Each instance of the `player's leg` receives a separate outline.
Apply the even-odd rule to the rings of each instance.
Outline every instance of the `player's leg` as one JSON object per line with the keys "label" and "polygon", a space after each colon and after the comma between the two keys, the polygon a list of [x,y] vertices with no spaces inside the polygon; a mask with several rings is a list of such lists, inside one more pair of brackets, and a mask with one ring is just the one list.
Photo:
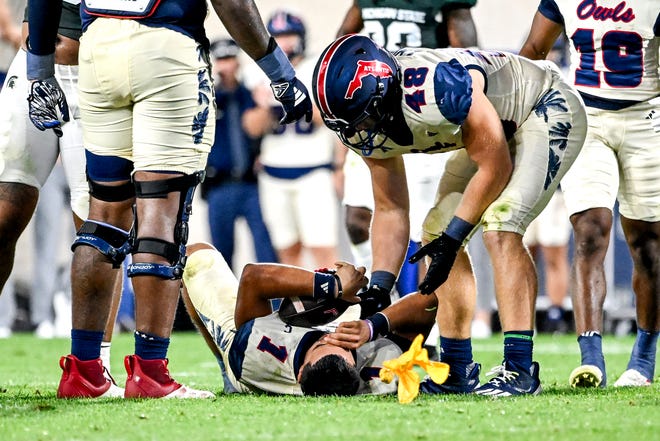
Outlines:
{"label": "player's leg", "polygon": [[213,244],[226,259],[231,268],[234,251],[235,222],[238,215],[237,206],[241,203],[239,199],[241,197],[237,190],[240,184],[230,183],[225,183],[213,186],[208,189],[206,194],[208,206],[208,220],[211,237]]}
{"label": "player's leg", "polygon": [[187,248],[188,258],[183,278],[184,284],[182,295],[187,311],[217,360],[222,372],[225,393],[241,391],[242,387],[229,367],[229,353],[236,331],[234,316],[239,282],[220,253],[208,244],[193,244]]}
{"label": "player's leg", "polygon": [[273,177],[264,172],[260,172],[258,180],[259,194],[264,220],[267,226],[280,263],[302,266],[302,244],[299,237],[298,226],[295,214],[293,200],[289,195],[291,181]]}
{"label": "player's leg", "polygon": [[242,184],[243,188],[242,192],[243,198],[241,212],[245,218],[252,235],[257,262],[278,262],[277,257],[271,239],[270,234],[264,221],[259,198],[258,186],[252,182],[247,184]]}
{"label": "player's leg", "polygon": [[326,168],[320,168],[310,172],[296,180],[294,194],[296,216],[300,231],[300,236],[304,247],[308,249],[312,255],[315,267],[320,268],[324,267],[333,268],[335,263],[338,259],[337,245],[338,241],[339,221],[338,203],[335,190],[332,171]]}
{"label": "player's leg", "polygon": [[581,357],[581,364],[570,373],[569,382],[573,387],[604,387],[607,383],[606,367],[602,349],[603,311],[607,285],[604,266],[612,225],[612,209],[614,205],[619,185],[619,173],[617,161],[614,151],[605,143],[608,121],[603,119],[603,111],[588,108],[588,131],[583,148],[574,165],[562,180],[562,189],[573,230],[575,247],[573,256],[571,284],[572,304]]}
{"label": "player's leg", "polygon": [[[450,375],[446,382],[424,392],[437,393],[471,393],[479,384],[480,365],[474,362],[470,334],[476,299],[476,284],[468,254],[462,248],[458,254],[447,281],[434,292],[438,299],[437,323],[440,335],[440,360],[450,365]],[[464,150],[453,153],[447,163],[446,173],[442,177],[439,184],[436,199],[438,203],[428,212],[423,225],[423,243],[427,243],[437,237],[439,232],[444,230],[460,201],[464,189],[476,169]]]}
{"label": "player's leg", "polygon": [[523,235],[530,222],[545,208],[558,186],[561,179],[574,162],[583,144],[586,131],[586,115],[581,101],[575,92],[563,84],[557,73],[553,87],[538,103],[537,109],[518,129],[511,142],[515,162],[513,172],[508,184],[499,196],[486,210],[482,218],[484,226],[484,241],[490,255],[494,273],[496,298],[504,336],[504,362],[491,371],[496,376],[477,389],[477,393],[489,396],[504,396],[540,393],[539,364],[533,361],[533,341],[536,297],[538,289],[538,282],[533,261],[523,243]]}
{"label": "player's leg", "polygon": [[622,226],[633,261],[633,273],[632,286],[634,291],[637,323],[637,335],[627,369],[613,385],[618,386],[649,386],[654,379],[657,344],[660,327],[660,240],[660,208],[657,202],[660,197],[660,155],[655,147],[660,144],[660,133],[654,132],[644,116],[649,114],[652,108],[647,102],[623,110],[628,134],[618,156],[622,171],[622,176],[619,197]]}
{"label": "player's leg", "polygon": [[364,266],[370,272],[372,261],[372,252],[370,238],[370,228],[374,206],[369,169],[364,162],[356,153],[348,150],[344,166],[344,193],[342,204],[345,208],[345,224],[349,239],[354,263],[358,266]]}
{"label": "player's leg", "polygon": [[0,290],[4,285],[12,270],[14,261],[16,242],[26,227],[35,210],[41,185],[45,182],[57,158],[57,138],[52,131],[41,132],[34,127],[28,118],[27,99],[29,84],[26,77],[26,52],[19,49],[9,69],[4,86],[0,92],[0,133]]}

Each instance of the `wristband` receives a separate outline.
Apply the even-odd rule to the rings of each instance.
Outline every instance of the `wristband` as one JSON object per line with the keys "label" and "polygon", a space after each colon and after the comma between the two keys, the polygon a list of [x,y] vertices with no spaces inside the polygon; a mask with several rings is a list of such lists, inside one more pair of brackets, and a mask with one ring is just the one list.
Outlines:
{"label": "wristband", "polygon": [[[275,48],[258,60],[256,60],[257,65],[262,69],[272,83],[278,83],[292,80],[295,76],[295,71],[288,58],[281,48],[275,44]],[[271,46],[270,41],[269,43],[269,49]],[[271,36],[271,40],[274,41],[274,40]]]}
{"label": "wristband", "polygon": [[390,332],[390,328],[389,321],[386,315],[380,312],[379,312],[371,316],[366,319],[368,325],[370,329],[370,341],[372,341],[380,335],[385,335]]}
{"label": "wristband", "polygon": [[369,329],[370,333],[369,340],[367,341],[373,341],[374,333],[374,328],[372,323],[369,319],[365,319],[365,321]]}
{"label": "wristband", "polygon": [[381,270],[372,272],[371,276],[370,287],[377,286],[389,292],[391,291],[394,286],[396,280],[396,276],[390,272]]}
{"label": "wristband", "polygon": [[324,273],[320,272],[314,272],[314,278],[313,297],[316,301],[330,298],[334,298],[336,280],[333,274]]}
{"label": "wristband", "polygon": [[27,53],[27,76],[28,80],[37,80],[49,78],[55,76],[54,61],[54,53],[47,55],[37,55],[28,50]]}
{"label": "wristband", "polygon": [[336,282],[337,290],[337,294],[336,298],[341,298],[343,295],[343,289],[341,281],[339,277],[335,272],[330,273],[332,274]]}
{"label": "wristband", "polygon": [[460,218],[461,217],[454,216],[445,230],[444,234],[457,241],[462,244],[463,242],[475,227],[474,225]]}

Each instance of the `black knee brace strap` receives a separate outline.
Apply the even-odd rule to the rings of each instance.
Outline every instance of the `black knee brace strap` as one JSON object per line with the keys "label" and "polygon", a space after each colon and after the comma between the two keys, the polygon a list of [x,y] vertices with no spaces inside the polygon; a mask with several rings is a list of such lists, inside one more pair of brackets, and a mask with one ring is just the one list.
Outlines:
{"label": "black knee brace strap", "polygon": [[131,181],[127,182],[118,186],[111,186],[92,181],[88,179],[88,184],[90,192],[90,195],[97,199],[107,202],[120,202],[135,197],[135,186]]}
{"label": "black knee brace strap", "polygon": [[[141,253],[147,253],[162,256],[168,260],[170,266],[155,263],[135,262],[128,266],[128,277],[144,275],[154,276],[166,279],[181,279],[186,261],[186,245],[188,238],[188,222],[192,209],[192,202],[195,188],[204,178],[204,172],[200,171],[190,175],[181,176],[176,178],[153,181],[135,182],[136,194],[137,198],[166,198],[169,193],[177,191],[183,194],[180,202],[174,234],[174,244],[157,238],[134,238],[133,243],[132,254]],[[137,227],[134,227],[133,235],[137,236]],[[137,226],[137,213],[135,213],[135,226]]]}
{"label": "black knee brace strap", "polygon": [[96,249],[109,259],[114,268],[119,268],[126,256],[132,250],[128,240],[129,234],[119,229],[87,220],[83,224],[77,233],[77,237],[71,247],[72,251],[80,245],[90,246]]}

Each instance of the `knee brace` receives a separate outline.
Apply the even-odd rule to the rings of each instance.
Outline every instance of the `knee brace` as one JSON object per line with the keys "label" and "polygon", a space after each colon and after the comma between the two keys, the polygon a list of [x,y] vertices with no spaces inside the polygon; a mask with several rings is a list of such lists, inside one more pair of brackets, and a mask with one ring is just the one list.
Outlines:
{"label": "knee brace", "polygon": [[189,233],[188,221],[192,210],[192,204],[195,188],[204,179],[204,172],[200,171],[193,174],[170,179],[142,182],[135,182],[136,198],[166,198],[170,192],[181,192],[179,208],[174,233],[174,244],[158,238],[137,238],[137,210],[135,210],[134,223],[131,240],[131,254],[144,253],[154,254],[165,258],[171,265],[166,265],[154,263],[135,262],[128,265],[128,276],[132,277],[145,275],[174,280],[181,279],[186,260],[186,245]]}
{"label": "knee brace", "polygon": [[112,264],[113,268],[119,268],[126,256],[130,251],[131,246],[129,240],[129,233],[115,227],[88,220],[83,223],[77,233],[77,237],[71,247],[72,251],[80,245],[90,246],[96,249],[109,259]]}
{"label": "knee brace", "polygon": [[110,186],[93,181],[88,178],[88,182],[90,195],[99,200],[106,202],[120,202],[135,197],[135,190],[134,186],[131,182],[127,182],[118,186]]}

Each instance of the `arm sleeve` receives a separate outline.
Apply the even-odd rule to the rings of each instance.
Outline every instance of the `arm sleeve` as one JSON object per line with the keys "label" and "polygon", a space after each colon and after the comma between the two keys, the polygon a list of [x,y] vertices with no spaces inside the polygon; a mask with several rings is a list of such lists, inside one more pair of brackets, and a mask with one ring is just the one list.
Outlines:
{"label": "arm sleeve", "polygon": [[550,20],[559,24],[564,25],[564,19],[555,0],[541,0],[539,5],[538,10],[541,14]]}
{"label": "arm sleeve", "polygon": [[55,45],[57,33],[62,7],[62,0],[29,0],[28,5],[29,39],[29,48],[32,53],[36,55],[48,55],[55,53]]}

